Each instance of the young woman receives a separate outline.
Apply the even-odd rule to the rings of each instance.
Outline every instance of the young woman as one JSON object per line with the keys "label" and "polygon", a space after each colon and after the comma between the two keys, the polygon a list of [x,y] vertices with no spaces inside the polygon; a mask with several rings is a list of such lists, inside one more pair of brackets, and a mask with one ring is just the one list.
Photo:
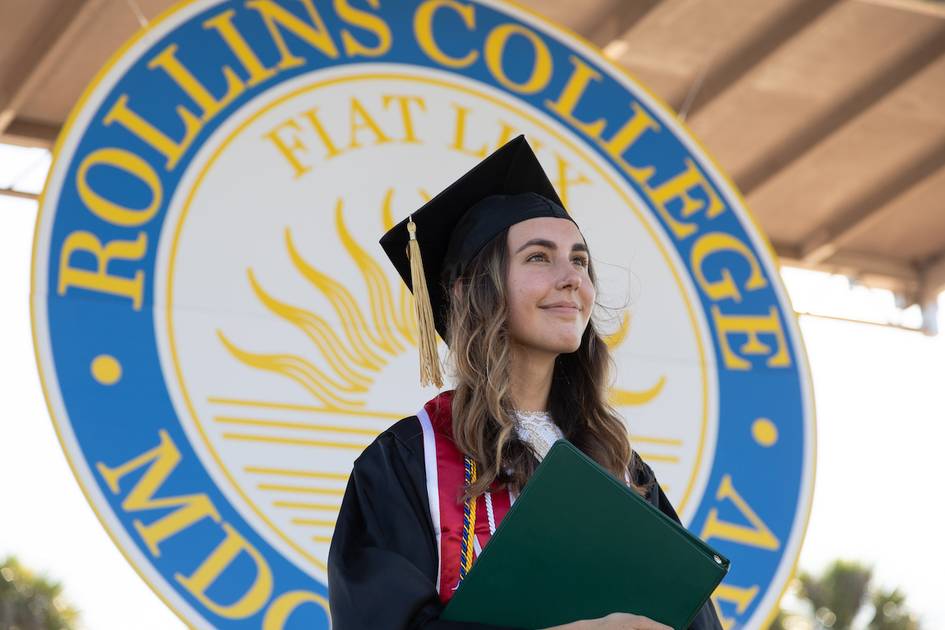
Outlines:
{"label": "young woman", "polygon": [[[329,594],[334,627],[342,630],[384,628],[471,629],[487,627],[438,619],[449,598],[553,442],[563,436],[678,522],[678,517],[656,482],[652,470],[632,451],[624,423],[605,401],[609,353],[591,318],[596,296],[595,279],[585,238],[565,210],[523,136],[508,143],[387,234],[380,243],[421,304],[429,293],[430,311],[420,316],[423,373],[439,385],[432,327],[447,341],[454,370],[455,390],[438,395],[414,416],[401,420],[384,433],[356,460],[338,519],[329,556]],[[641,616],[616,613],[600,619],[580,621],[560,627],[575,630],[608,629],[663,630],[668,627]],[[722,630],[713,607],[707,602],[690,627],[696,630]]]}

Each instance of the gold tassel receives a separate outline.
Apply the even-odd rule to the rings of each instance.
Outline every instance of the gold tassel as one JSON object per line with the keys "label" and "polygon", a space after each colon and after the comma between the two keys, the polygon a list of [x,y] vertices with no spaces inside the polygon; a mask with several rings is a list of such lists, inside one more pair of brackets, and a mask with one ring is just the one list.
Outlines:
{"label": "gold tassel", "polygon": [[439,388],[443,386],[439,356],[437,351],[436,332],[431,304],[427,286],[418,242],[416,238],[416,225],[410,216],[408,221],[409,243],[408,248],[411,272],[411,280],[417,313],[419,333],[420,379],[421,386],[426,386],[432,384]]}

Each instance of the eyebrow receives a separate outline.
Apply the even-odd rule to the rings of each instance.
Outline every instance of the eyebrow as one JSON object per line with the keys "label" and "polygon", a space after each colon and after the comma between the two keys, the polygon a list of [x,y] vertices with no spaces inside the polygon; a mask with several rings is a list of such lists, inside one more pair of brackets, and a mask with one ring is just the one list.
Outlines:
{"label": "eyebrow", "polygon": [[[544,239],[536,238],[528,241],[515,251],[516,254],[531,246],[541,246],[553,250],[557,250],[557,244],[551,241]],[[586,244],[578,242],[571,246],[571,252],[576,251],[587,252],[588,250]]]}

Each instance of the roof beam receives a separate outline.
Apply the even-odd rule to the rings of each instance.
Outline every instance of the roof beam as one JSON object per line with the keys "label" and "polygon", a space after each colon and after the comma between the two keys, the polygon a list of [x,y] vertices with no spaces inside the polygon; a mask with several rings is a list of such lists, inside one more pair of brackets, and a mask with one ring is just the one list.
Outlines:
{"label": "roof beam", "polygon": [[765,25],[753,31],[746,41],[723,54],[719,59],[713,60],[688,93],[679,94],[670,101],[674,109],[690,120],[743,77],[769,57],[783,45],[817,20],[836,4],[838,0],[799,0],[771,17]]}
{"label": "roof beam", "polygon": [[60,126],[39,121],[30,120],[16,117],[9,125],[5,131],[0,136],[0,143],[10,144],[27,147],[52,148],[61,130]]}
{"label": "roof beam", "polygon": [[914,293],[920,281],[918,273],[915,267],[907,262],[877,255],[873,253],[839,252],[828,262],[822,263],[819,267],[830,272],[845,275],[863,284],[880,288],[885,288],[908,295]]}
{"label": "roof beam", "polygon": [[896,323],[840,316],[823,313],[804,311],[796,311],[797,316],[810,317],[840,322],[874,326],[882,328],[898,330],[914,333],[921,332],[927,332],[923,329],[920,329]]}
{"label": "roof beam", "polygon": [[924,302],[935,298],[945,290],[945,251],[934,257],[920,269],[920,276],[922,288],[922,294],[919,299]]}
{"label": "roof beam", "polygon": [[658,4],[660,0],[612,0],[607,8],[599,12],[598,16],[584,32],[584,37],[601,48],[617,45],[630,30],[653,8]]}
{"label": "roof beam", "polygon": [[793,245],[774,242],[774,249],[783,265],[847,276],[866,286],[889,290],[906,297],[909,301],[914,302],[922,281],[919,270],[909,262],[880,256],[870,253],[861,253],[845,251],[838,252],[828,260],[816,263],[805,261],[800,255],[800,248]]}
{"label": "roof beam", "polygon": [[883,210],[891,207],[891,202],[945,167],[945,136],[932,146],[921,153],[904,166],[895,168],[892,172],[843,205],[832,213],[833,219],[815,230],[801,245],[800,256],[806,263],[819,263],[834,255],[842,244],[874,224],[884,214]]}
{"label": "roof beam", "polygon": [[37,201],[39,197],[39,195],[32,193],[6,188],[0,188],[0,196],[6,196],[15,198],[26,199],[30,200]]}
{"label": "roof beam", "polygon": [[804,261],[799,255],[800,247],[775,243],[774,247],[784,265],[844,275],[866,286],[892,291],[897,297],[899,307],[904,308],[916,304],[920,307],[922,316],[921,331],[929,335],[938,335],[938,297],[945,289],[945,251],[934,257],[924,265],[918,266],[899,260],[885,258],[871,254],[840,251],[825,262],[812,263]]}
{"label": "roof beam", "polygon": [[32,45],[22,50],[16,62],[10,65],[15,69],[0,87],[0,135],[7,130],[28,98],[32,95],[51,70],[58,64],[72,47],[78,35],[95,14],[104,0],[64,0],[54,4],[50,19],[42,30],[33,40]]}
{"label": "roof beam", "polygon": [[929,335],[937,335],[939,331],[939,315],[938,300],[939,294],[945,291],[945,252],[943,252],[920,269],[921,284],[917,299],[922,315],[922,330]]}
{"label": "roof beam", "polygon": [[906,53],[880,69],[870,78],[834,105],[816,117],[802,130],[757,159],[748,167],[734,177],[737,186],[746,197],[758,189],[777,174],[795,162],[883,98],[905,83],[945,53],[945,26],[939,28]]}
{"label": "roof beam", "polygon": [[939,18],[945,18],[945,7],[937,3],[933,0],[857,0],[860,2],[876,5],[929,16]]}
{"label": "roof beam", "polygon": [[772,241],[771,246],[778,258],[780,263],[781,262],[788,264],[800,259],[799,253],[799,249],[795,246],[785,243]]}
{"label": "roof beam", "polygon": [[922,316],[922,328],[925,333],[931,335],[937,335],[939,331],[938,324],[939,320],[938,297],[945,289],[945,252],[941,252],[920,268],[920,288],[916,300],[921,308]]}

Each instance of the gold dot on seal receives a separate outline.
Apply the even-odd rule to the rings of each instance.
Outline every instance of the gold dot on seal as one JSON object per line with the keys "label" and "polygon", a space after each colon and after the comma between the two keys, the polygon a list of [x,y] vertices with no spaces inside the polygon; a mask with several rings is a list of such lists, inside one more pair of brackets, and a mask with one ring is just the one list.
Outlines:
{"label": "gold dot on seal", "polygon": [[778,431],[776,425],[769,419],[761,417],[755,420],[752,424],[751,429],[753,437],[758,444],[764,447],[769,447],[775,444],[778,439]]}
{"label": "gold dot on seal", "polygon": [[101,384],[106,385],[113,385],[119,381],[122,375],[122,366],[116,358],[110,355],[102,354],[95,357],[91,363],[91,373],[95,380]]}

